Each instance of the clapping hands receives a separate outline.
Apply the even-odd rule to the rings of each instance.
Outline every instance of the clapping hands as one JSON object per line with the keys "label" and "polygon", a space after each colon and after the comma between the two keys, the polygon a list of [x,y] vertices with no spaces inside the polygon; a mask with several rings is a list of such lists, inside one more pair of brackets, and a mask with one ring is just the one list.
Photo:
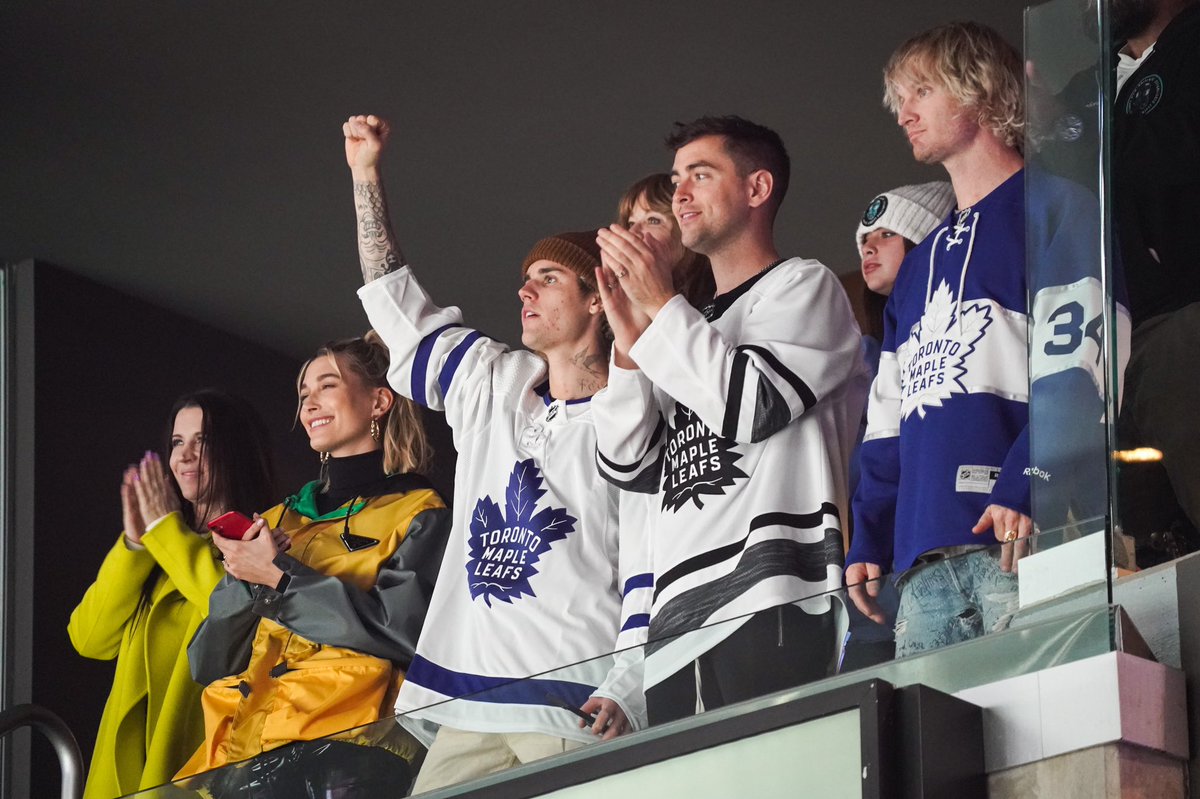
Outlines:
{"label": "clapping hands", "polygon": [[139,545],[148,525],[172,512],[180,510],[179,499],[167,476],[159,456],[149,450],[138,463],[129,466],[124,472],[120,491],[125,535],[131,543]]}

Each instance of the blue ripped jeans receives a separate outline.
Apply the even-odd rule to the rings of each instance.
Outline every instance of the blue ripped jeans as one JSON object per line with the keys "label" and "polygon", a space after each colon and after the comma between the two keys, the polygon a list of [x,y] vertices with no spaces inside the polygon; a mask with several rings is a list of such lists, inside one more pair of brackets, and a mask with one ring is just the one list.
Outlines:
{"label": "blue ripped jeans", "polygon": [[896,658],[900,658],[975,638],[987,633],[1005,630],[1018,608],[1018,578],[1014,573],[1001,571],[999,564],[999,548],[994,547],[934,561],[914,567],[905,573],[900,582],[900,598],[895,629]]}

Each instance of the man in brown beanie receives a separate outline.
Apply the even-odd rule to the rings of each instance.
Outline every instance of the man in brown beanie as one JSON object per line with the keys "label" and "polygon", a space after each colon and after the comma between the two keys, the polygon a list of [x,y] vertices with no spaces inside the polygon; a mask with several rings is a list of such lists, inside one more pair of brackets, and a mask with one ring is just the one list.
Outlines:
{"label": "man in brown beanie", "polygon": [[[643,550],[618,530],[616,490],[595,476],[591,396],[606,384],[608,347],[595,274],[601,262],[593,233],[562,233],[538,241],[522,264],[521,308],[522,344],[535,352],[515,351],[463,325],[459,310],[434,305],[403,258],[390,226],[378,164],[389,134],[387,123],[373,116],[354,116],[344,126],[346,152],[353,179],[364,287],[358,292],[368,316],[389,347],[392,361],[389,379],[396,391],[430,408],[446,412],[458,452],[452,529],[425,624],[397,700],[396,709],[410,719],[440,725],[413,789],[420,792],[463,781],[636,728],[644,723],[640,655],[614,658],[608,653],[643,641],[649,567],[631,556]],[[420,738],[423,724],[405,723]]]}

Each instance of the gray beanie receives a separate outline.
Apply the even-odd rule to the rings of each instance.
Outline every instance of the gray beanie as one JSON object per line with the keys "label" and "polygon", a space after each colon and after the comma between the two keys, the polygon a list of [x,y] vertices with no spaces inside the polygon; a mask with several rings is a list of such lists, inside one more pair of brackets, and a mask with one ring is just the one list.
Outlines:
{"label": "gray beanie", "polygon": [[872,230],[879,228],[890,230],[917,244],[931,233],[955,205],[956,199],[951,185],[947,182],[931,182],[922,184],[902,186],[883,193],[874,198],[867,207],[861,219],[855,235],[855,251],[859,253],[864,236]]}

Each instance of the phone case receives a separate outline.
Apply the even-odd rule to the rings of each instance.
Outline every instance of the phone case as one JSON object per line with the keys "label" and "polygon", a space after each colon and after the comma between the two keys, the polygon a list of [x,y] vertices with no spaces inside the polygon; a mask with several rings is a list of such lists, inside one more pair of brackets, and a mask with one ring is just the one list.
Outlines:
{"label": "phone case", "polygon": [[241,540],[253,522],[242,514],[236,511],[230,511],[210,521],[208,525],[209,529],[215,533],[224,537]]}

